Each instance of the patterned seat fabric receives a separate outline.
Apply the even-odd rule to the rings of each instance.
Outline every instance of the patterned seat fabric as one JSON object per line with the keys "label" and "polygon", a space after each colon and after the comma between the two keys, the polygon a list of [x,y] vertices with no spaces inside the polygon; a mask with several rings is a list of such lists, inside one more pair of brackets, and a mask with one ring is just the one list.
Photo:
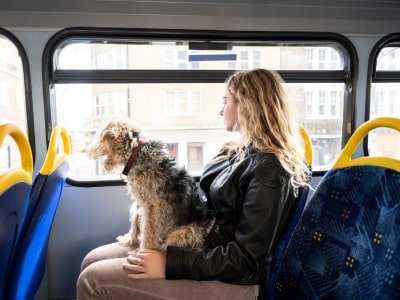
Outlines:
{"label": "patterned seat fabric", "polygon": [[400,299],[400,172],[383,167],[369,166],[354,166],[346,168],[333,169],[326,173],[309,202],[297,226],[284,258],[275,288],[274,299]]}

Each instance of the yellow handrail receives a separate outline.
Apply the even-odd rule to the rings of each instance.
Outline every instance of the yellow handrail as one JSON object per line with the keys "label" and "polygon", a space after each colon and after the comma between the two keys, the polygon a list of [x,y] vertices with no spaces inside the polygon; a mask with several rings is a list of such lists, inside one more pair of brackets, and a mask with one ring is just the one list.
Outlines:
{"label": "yellow handrail", "polygon": [[18,147],[20,153],[21,163],[21,168],[13,168],[8,170],[4,173],[0,175],[0,195],[9,188],[15,184],[19,182],[24,182],[28,184],[32,184],[33,164],[33,160],[31,148],[29,143],[26,137],[22,131],[15,125],[10,123],[0,125],[0,147],[1,147],[6,136],[11,136],[15,141]]}
{"label": "yellow handrail", "polygon": [[305,153],[306,162],[308,166],[312,166],[313,158],[313,152],[312,143],[311,139],[306,130],[303,126],[299,126],[299,131],[304,143]]}
{"label": "yellow handrail", "polygon": [[[40,173],[44,175],[48,175],[52,173],[61,163],[67,160],[71,153],[71,146],[70,141],[67,130],[61,126],[56,126],[53,130],[51,135],[48,149],[45,160],[41,169]],[[63,148],[62,151],[59,151],[59,147],[61,144],[61,140]]]}
{"label": "yellow handrail", "polygon": [[352,166],[365,165],[380,166],[398,171],[400,173],[400,160],[393,158],[385,157],[381,156],[365,157],[361,157],[353,159],[352,160],[352,156],[360,143],[368,133],[370,131],[376,128],[381,127],[386,127],[394,129],[400,131],[400,119],[396,118],[386,117],[382,117],[368,120],[358,128],[351,137],[343,149],[341,153],[334,164],[333,163],[333,168],[342,168]]}

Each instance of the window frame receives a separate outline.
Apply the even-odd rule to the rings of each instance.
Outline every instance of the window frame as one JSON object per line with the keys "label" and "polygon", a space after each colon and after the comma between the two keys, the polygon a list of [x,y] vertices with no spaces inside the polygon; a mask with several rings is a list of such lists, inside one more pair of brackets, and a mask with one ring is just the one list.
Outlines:
{"label": "window frame", "polygon": [[[376,43],[371,52],[369,57],[367,79],[368,77],[367,88],[365,114],[364,121],[368,121],[370,118],[371,100],[371,92],[373,83],[387,83],[396,82],[400,83],[400,71],[380,71],[376,69],[377,65],[377,60],[380,53],[385,47],[391,46],[400,47],[400,32],[390,34],[383,37]],[[369,156],[368,143],[368,135],[363,141],[363,151],[366,156]]]}
{"label": "window frame", "polygon": [[[313,46],[339,44],[346,53],[344,57],[344,70],[314,70],[310,71],[304,70],[278,70],[284,81],[288,83],[345,83],[343,105],[342,148],[355,128],[355,107],[356,83],[358,79],[358,59],[356,51],[350,40],[344,36],[336,33],[294,32],[227,31],[201,30],[138,29],[126,29],[74,27],[64,29],[56,33],[48,42],[44,50],[43,61],[43,86],[45,102],[45,119],[47,131],[46,136],[48,140],[55,123],[50,105],[50,91],[52,85],[64,83],[88,83],[92,84],[101,83],[222,83],[234,70],[145,70],[141,69],[117,70],[55,70],[55,61],[53,57],[62,45],[73,40],[95,41],[111,39],[115,41],[125,42],[142,38],[148,40],[186,40],[204,42],[216,41],[223,42],[237,41],[242,42],[254,42],[258,41],[275,45],[285,43],[295,43],[301,45],[309,45]],[[91,181],[78,182],[67,179],[71,183],[78,185],[94,185]],[[107,181],[96,181],[96,185],[100,182],[104,185]],[[322,175],[325,171],[313,172]]]}
{"label": "window frame", "polygon": [[23,45],[17,37],[9,31],[1,27],[0,28],[0,34],[8,39],[12,42],[18,51],[21,61],[23,71],[24,89],[25,102],[26,120],[26,130],[28,139],[31,147],[33,162],[35,162],[36,153],[35,140],[34,119],[33,108],[33,104],[31,84],[30,68],[27,54]]}

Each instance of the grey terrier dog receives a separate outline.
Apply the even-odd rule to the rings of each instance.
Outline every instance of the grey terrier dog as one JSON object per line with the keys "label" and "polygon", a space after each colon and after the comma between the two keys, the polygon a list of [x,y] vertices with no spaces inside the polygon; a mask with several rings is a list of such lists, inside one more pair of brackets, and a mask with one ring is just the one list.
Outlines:
{"label": "grey terrier dog", "polygon": [[213,217],[206,203],[202,201],[197,191],[196,183],[184,167],[179,167],[176,161],[169,153],[161,141],[153,140],[145,140],[141,135],[140,129],[128,121],[111,121],[105,127],[97,140],[92,143],[88,150],[88,156],[94,160],[104,156],[103,169],[108,172],[124,167],[122,172],[126,177],[125,179],[129,193],[133,196],[133,203],[131,209],[131,227],[128,233],[117,238],[120,244],[135,249],[151,249],[165,252],[168,246],[189,247],[203,247],[205,239],[213,224]]}

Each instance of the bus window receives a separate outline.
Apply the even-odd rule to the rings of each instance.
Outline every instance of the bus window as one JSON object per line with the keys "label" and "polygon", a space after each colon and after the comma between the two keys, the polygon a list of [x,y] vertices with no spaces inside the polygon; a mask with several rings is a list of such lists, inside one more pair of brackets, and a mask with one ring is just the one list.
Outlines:
{"label": "bus window", "polygon": [[118,174],[103,174],[100,162],[89,161],[85,150],[95,134],[111,119],[130,118],[143,129],[144,134],[148,137],[162,140],[181,165],[186,166],[193,176],[200,174],[204,166],[216,153],[223,142],[236,138],[237,133],[229,133],[224,130],[221,118],[218,113],[221,107],[224,81],[234,70],[260,68],[278,70],[285,81],[285,87],[298,122],[306,128],[320,153],[314,163],[314,170],[324,170],[332,163],[341,149],[345,106],[351,103],[350,94],[345,91],[351,64],[349,51],[337,40],[287,40],[283,43],[256,35],[252,37],[244,32],[242,37],[229,38],[229,33],[225,36],[211,36],[206,40],[193,33],[190,38],[166,33],[163,38],[147,33],[144,39],[142,31],[136,38],[134,31],[129,38],[118,36],[91,37],[89,31],[87,37],[68,35],[66,39],[56,37],[48,59],[52,72],[48,78],[51,112],[52,122],[65,126],[71,134],[73,155],[70,177],[75,180],[87,180],[112,178]]}
{"label": "bus window", "polygon": [[[25,88],[24,70],[21,55],[21,46],[11,39],[11,34],[3,30],[0,30],[0,124],[11,123],[17,126],[27,135],[28,133]],[[10,137],[6,137],[1,146],[0,151],[0,173],[9,168],[18,167],[21,165],[20,154],[17,146],[14,140]]]}
{"label": "bus window", "polygon": [[[372,80],[370,89],[369,114],[370,119],[378,117],[400,117],[400,39],[397,34],[393,34],[384,38],[378,43],[373,52],[371,61],[376,61],[373,65]],[[378,128],[369,132],[368,139],[368,147],[367,151],[369,155],[378,156],[385,156],[400,159],[400,134],[398,131],[385,128]]]}

